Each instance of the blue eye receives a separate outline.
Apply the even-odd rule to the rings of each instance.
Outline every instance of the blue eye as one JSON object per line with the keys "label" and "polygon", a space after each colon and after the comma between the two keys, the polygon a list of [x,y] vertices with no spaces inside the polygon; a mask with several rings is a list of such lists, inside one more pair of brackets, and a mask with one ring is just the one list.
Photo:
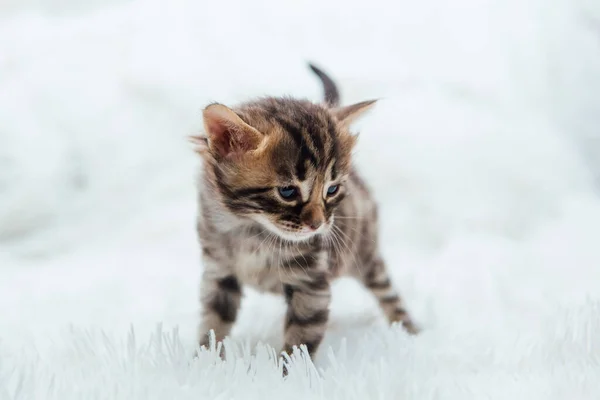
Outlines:
{"label": "blue eye", "polygon": [[327,189],[327,193],[328,195],[332,195],[336,193],[338,191],[339,187],[339,185],[332,185]]}
{"label": "blue eye", "polygon": [[287,199],[289,199],[293,197],[297,194],[297,190],[295,187],[289,186],[287,187],[282,187],[278,188],[278,191],[282,198]]}

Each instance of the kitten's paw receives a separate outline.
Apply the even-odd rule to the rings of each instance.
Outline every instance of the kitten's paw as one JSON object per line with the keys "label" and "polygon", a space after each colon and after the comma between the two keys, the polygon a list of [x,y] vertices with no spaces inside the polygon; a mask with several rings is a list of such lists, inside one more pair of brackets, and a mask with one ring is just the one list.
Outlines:
{"label": "kitten's paw", "polygon": [[402,326],[406,332],[410,334],[411,335],[416,335],[422,332],[422,328],[420,327],[412,321],[408,320],[409,321],[402,321]]}

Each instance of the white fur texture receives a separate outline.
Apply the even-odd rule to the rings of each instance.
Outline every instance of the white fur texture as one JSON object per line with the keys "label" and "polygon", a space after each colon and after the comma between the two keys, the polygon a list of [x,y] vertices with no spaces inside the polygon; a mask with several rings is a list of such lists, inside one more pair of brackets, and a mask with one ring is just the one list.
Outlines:
{"label": "white fur texture", "polygon": [[387,399],[427,400],[434,399],[596,399],[600,391],[598,387],[600,346],[596,339],[600,323],[598,303],[590,303],[566,313],[562,310],[537,331],[526,332],[512,331],[498,332],[484,327],[468,331],[446,330],[443,341],[437,333],[426,333],[415,341],[399,329],[361,329],[361,338],[343,339],[324,352],[323,361],[315,366],[300,350],[294,355],[289,377],[283,380],[273,349],[260,344],[255,352],[243,346],[227,347],[235,358],[233,362],[222,362],[214,351],[201,353],[197,361],[189,362],[189,350],[183,345],[176,330],[165,331],[158,325],[149,339],[140,339],[134,329],[113,338],[96,331],[70,330],[48,353],[9,354],[8,367],[1,370],[0,395],[12,392],[16,397],[54,400],[91,398],[116,400],[191,399],[260,399],[271,398],[341,400]]}

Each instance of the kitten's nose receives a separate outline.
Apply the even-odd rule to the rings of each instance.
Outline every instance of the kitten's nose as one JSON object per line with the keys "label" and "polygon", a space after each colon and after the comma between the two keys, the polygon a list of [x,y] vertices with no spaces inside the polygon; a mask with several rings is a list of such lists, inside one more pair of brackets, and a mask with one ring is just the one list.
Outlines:
{"label": "kitten's nose", "polygon": [[318,229],[324,223],[325,217],[323,212],[320,208],[312,206],[314,207],[308,207],[304,211],[301,217],[302,222],[305,226],[314,231]]}
{"label": "kitten's nose", "polygon": [[320,219],[314,219],[316,220],[308,221],[307,223],[308,227],[312,230],[317,230],[323,223],[324,222]]}

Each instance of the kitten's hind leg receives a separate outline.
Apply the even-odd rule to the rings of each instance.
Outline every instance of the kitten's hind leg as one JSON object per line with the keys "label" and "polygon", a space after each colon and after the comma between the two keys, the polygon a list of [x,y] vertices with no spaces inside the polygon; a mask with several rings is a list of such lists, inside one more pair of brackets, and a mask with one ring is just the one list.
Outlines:
{"label": "kitten's hind leg", "polygon": [[386,268],[384,261],[379,257],[375,257],[368,263],[364,265],[364,270],[361,276],[362,282],[366,287],[376,298],[381,308],[384,312],[390,324],[398,321],[409,334],[417,334],[420,330],[414,322],[406,309],[403,301],[397,290],[393,286]]}

